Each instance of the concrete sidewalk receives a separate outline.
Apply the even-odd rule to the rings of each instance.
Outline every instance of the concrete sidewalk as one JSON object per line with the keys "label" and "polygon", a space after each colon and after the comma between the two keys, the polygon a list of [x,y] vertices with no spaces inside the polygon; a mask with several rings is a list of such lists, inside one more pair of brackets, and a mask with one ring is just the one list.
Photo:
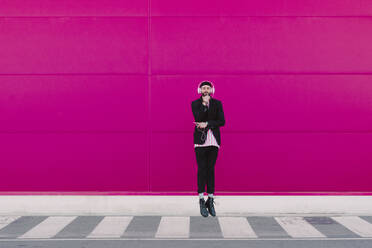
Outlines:
{"label": "concrete sidewalk", "polygon": [[[172,216],[200,216],[198,196],[185,196],[121,195],[0,195],[0,215],[117,215],[139,215],[143,216],[147,215]],[[247,196],[215,195],[215,208],[218,216],[278,215],[302,215],[306,214],[325,215],[333,214],[352,215],[372,215],[372,196],[351,195],[347,196],[341,195],[331,196],[327,195],[313,196]]]}

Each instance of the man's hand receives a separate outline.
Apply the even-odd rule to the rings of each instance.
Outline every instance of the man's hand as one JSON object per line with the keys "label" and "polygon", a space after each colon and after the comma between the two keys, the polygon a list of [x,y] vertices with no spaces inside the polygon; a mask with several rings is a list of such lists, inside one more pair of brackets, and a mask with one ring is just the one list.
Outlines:
{"label": "man's hand", "polygon": [[192,122],[197,125],[198,128],[205,128],[207,125],[207,123],[205,122]]}
{"label": "man's hand", "polygon": [[208,95],[204,96],[202,96],[203,102],[202,101],[203,105],[207,106],[205,105],[209,104],[210,96]]}

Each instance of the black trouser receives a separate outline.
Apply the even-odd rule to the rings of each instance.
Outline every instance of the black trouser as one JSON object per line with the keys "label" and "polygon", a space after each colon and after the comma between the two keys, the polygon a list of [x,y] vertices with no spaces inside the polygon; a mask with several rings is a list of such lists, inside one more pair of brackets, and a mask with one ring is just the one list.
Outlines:
{"label": "black trouser", "polygon": [[215,187],[215,170],[214,170],[217,157],[219,148],[216,146],[207,146],[205,147],[194,147],[198,168],[197,179],[198,189],[198,193],[205,192],[205,184],[207,184],[207,193],[214,193]]}

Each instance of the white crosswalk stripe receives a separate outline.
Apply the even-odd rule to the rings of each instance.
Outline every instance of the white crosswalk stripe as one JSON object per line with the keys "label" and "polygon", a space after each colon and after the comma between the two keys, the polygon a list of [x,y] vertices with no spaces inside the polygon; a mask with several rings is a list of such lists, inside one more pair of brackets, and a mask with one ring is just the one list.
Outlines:
{"label": "white crosswalk stripe", "polygon": [[327,237],[306,221],[303,217],[295,216],[291,216],[289,217],[275,217],[276,220],[283,228],[289,235],[295,238],[316,237]]}
{"label": "white crosswalk stripe", "polygon": [[5,227],[12,222],[21,217],[22,216],[0,216],[0,229],[4,228]]}
{"label": "white crosswalk stripe", "polygon": [[42,222],[34,227],[24,234],[18,237],[19,238],[50,238],[54,236],[66,226],[74,220],[77,216],[51,216],[46,219]]}
{"label": "white crosswalk stripe", "polygon": [[87,237],[88,238],[120,238],[133,218],[133,216],[106,216],[95,228]]}
{"label": "white crosswalk stripe", "polygon": [[335,217],[332,217],[333,219],[341,224],[353,232],[363,237],[372,237],[372,224],[361,218],[357,216],[339,216]]}
{"label": "white crosswalk stripe", "polygon": [[224,238],[257,238],[257,237],[256,233],[255,233],[245,217],[218,217],[218,219],[222,232]]}
{"label": "white crosswalk stripe", "polygon": [[155,237],[158,238],[189,238],[190,221],[190,217],[162,217],[156,234]]}

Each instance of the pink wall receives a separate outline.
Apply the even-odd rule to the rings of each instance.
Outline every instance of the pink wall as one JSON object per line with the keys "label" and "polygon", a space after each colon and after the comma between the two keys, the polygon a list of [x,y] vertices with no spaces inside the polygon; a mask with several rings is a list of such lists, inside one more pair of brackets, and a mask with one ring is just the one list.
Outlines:
{"label": "pink wall", "polygon": [[226,123],[221,129],[221,146],[216,165],[216,194],[229,192],[251,194],[258,191],[266,193],[315,192],[372,192],[372,0],[270,0],[266,1],[232,0],[185,1],[155,0],[118,1],[78,0],[0,0],[0,191],[4,194],[9,191],[69,191],[110,192],[114,191],[189,194],[195,194],[197,187],[197,168],[193,145],[193,117],[191,111],[191,101],[199,97],[196,92],[197,83],[205,79],[214,80],[216,87],[215,98],[223,101]]}

